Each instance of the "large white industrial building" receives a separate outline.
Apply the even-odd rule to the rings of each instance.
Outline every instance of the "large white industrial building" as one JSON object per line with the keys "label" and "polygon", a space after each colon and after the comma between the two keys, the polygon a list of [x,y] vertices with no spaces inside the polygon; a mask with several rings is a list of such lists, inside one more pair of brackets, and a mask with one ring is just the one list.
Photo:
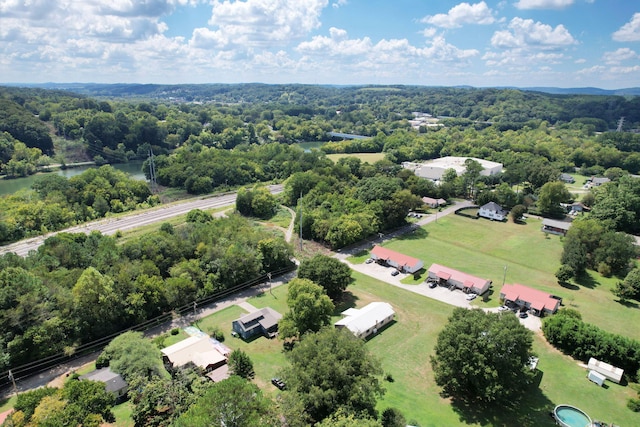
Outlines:
{"label": "large white industrial building", "polygon": [[469,159],[475,160],[481,165],[483,169],[480,174],[483,176],[491,176],[501,173],[503,168],[503,164],[482,159],[467,157],[459,157],[449,156],[431,160],[421,163],[407,162],[403,162],[402,167],[413,170],[417,176],[435,181],[440,181],[445,173],[448,169],[454,169],[459,176],[463,174],[466,170],[465,161]]}

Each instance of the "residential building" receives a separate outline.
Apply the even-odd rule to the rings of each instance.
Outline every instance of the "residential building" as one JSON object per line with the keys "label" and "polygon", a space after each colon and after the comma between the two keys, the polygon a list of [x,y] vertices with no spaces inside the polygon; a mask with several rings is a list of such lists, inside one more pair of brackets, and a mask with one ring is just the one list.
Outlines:
{"label": "residential building", "polygon": [[501,206],[494,202],[489,202],[479,208],[478,212],[478,216],[493,220],[500,221],[504,221],[508,215],[508,211],[503,210]]}
{"label": "residential building", "polygon": [[79,377],[80,380],[85,380],[96,381],[104,383],[106,391],[114,395],[117,401],[125,400],[127,396],[128,385],[121,375],[112,371],[108,366],[103,368],[97,369]]}
{"label": "residential building", "polygon": [[[172,345],[161,350],[165,364],[169,365],[175,368],[183,366],[191,362],[207,373],[223,367],[227,362],[227,357],[224,353],[230,353],[230,350],[220,343],[206,335],[200,336],[193,336]],[[227,349],[221,352],[221,348]]]}
{"label": "residential building", "polygon": [[559,177],[559,180],[566,183],[575,183],[575,179],[570,175],[566,173],[561,173]]}
{"label": "residential building", "polygon": [[521,308],[529,309],[534,315],[541,316],[545,314],[552,314],[557,311],[561,302],[561,299],[545,292],[519,284],[505,284],[500,291],[500,299],[504,301],[506,305],[515,305]]}
{"label": "residential building", "polygon": [[446,205],[447,201],[441,198],[437,199],[428,197],[423,197],[422,200],[424,204],[431,208],[437,208],[441,206]]}
{"label": "residential building", "polygon": [[377,333],[383,327],[391,322],[394,318],[395,312],[390,304],[385,302],[373,302],[360,309],[350,308],[341,313],[346,317],[333,324],[337,328],[341,328],[345,327],[351,331],[357,338],[366,338]]}
{"label": "residential building", "polygon": [[370,254],[372,259],[379,263],[383,263],[391,266],[403,272],[412,274],[418,271],[424,267],[423,261],[394,251],[378,245],[375,245]]}
{"label": "residential building", "polygon": [[277,334],[279,321],[282,317],[282,315],[276,311],[268,307],[266,307],[255,312],[250,313],[232,322],[232,330],[245,340],[247,340],[259,335],[262,335],[269,338],[274,338]]}
{"label": "residential building", "polygon": [[437,264],[432,264],[428,271],[428,278],[433,281],[435,281],[439,284],[447,287],[460,289],[467,293],[474,293],[481,295],[488,291],[493,281],[487,279],[483,279],[454,269]]}

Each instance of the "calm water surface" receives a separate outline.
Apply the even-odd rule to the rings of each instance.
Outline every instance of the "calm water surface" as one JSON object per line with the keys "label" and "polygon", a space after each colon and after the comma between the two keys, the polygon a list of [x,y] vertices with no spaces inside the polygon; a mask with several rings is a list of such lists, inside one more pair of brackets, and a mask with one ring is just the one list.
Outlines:
{"label": "calm water surface", "polygon": [[[21,178],[13,179],[0,179],[0,196],[14,193],[19,190],[24,189],[29,189],[39,175],[43,175],[41,174]],[[145,176],[142,170],[142,162],[131,162],[129,163],[112,165],[115,169],[120,170],[126,173],[134,179],[141,180],[146,180]],[[48,173],[54,173],[69,178],[73,176],[78,175],[91,168],[95,168],[98,166],[82,166],[80,167],[54,171]]]}

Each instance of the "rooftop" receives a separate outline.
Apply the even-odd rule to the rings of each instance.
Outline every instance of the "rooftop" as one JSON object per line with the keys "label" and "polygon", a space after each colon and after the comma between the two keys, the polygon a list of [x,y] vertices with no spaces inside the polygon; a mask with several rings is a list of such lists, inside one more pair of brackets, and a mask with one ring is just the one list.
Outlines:
{"label": "rooftop", "polygon": [[378,245],[375,245],[373,249],[371,250],[371,254],[375,256],[375,258],[383,260],[393,260],[397,265],[402,266],[416,266],[421,261],[412,257],[389,249]]}
{"label": "rooftop", "polygon": [[532,308],[541,311],[546,308],[548,310],[555,310],[560,301],[557,299],[552,297],[551,294],[519,284],[505,284],[499,293],[503,294],[506,299],[513,301],[520,300],[525,301],[530,303]]}
{"label": "rooftop", "polygon": [[457,270],[434,263],[429,269],[429,272],[435,273],[439,278],[446,280],[452,279],[463,284],[463,286],[467,287],[471,287],[476,286],[482,289],[489,280],[480,278]]}
{"label": "rooftop", "polygon": [[361,335],[366,331],[377,325],[389,316],[393,316],[395,312],[390,304],[385,302],[372,302],[360,309],[350,308],[341,313],[347,317],[345,317],[334,324],[337,326],[345,326],[356,335]]}

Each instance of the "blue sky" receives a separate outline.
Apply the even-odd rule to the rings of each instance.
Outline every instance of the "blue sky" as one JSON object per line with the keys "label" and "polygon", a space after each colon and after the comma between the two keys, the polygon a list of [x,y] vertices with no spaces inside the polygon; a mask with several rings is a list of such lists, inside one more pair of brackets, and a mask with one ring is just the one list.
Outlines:
{"label": "blue sky", "polygon": [[534,86],[622,88],[640,87],[640,2],[633,0],[514,0],[465,2],[440,0],[13,0],[0,0],[0,82],[194,83],[237,83],[246,82],[332,84],[412,84],[434,86]]}

